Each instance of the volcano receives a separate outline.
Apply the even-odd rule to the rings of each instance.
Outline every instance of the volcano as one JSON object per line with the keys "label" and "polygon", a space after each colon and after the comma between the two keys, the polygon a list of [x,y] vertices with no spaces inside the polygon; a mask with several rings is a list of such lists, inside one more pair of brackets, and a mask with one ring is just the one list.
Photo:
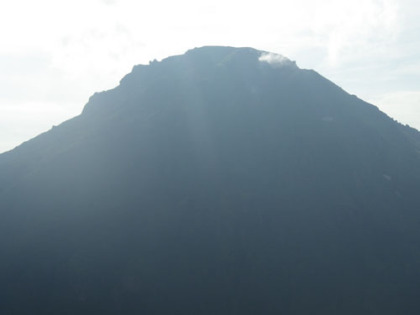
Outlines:
{"label": "volcano", "polygon": [[192,49],[184,54],[137,66],[114,89],[93,95],[80,115],[0,156],[0,314],[204,314],[420,314],[420,132],[395,121],[373,106],[350,94],[312,70],[301,69],[292,61],[280,55],[253,49],[214,46]]}

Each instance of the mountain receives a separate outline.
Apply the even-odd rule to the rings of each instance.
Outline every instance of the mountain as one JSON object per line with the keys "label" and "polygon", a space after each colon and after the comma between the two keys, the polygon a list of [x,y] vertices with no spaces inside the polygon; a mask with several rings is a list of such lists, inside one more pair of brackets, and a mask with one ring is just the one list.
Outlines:
{"label": "mountain", "polygon": [[301,69],[293,62],[282,56],[249,48],[203,47],[147,65],[135,66],[116,88],[93,95],[80,115],[0,156],[0,314],[145,314],[419,314],[420,305],[420,133],[395,121],[371,105],[346,92],[314,71]]}

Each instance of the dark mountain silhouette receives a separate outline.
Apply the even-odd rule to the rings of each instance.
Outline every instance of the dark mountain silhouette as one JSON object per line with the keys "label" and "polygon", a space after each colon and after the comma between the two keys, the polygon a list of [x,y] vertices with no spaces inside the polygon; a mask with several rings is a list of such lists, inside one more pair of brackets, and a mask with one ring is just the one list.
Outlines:
{"label": "dark mountain silhouette", "polygon": [[344,91],[312,70],[301,70],[290,60],[249,48],[203,47],[147,65],[136,66],[115,89],[93,95],[80,115],[0,156],[0,314],[345,314],[420,314],[420,133],[396,122],[373,106]]}

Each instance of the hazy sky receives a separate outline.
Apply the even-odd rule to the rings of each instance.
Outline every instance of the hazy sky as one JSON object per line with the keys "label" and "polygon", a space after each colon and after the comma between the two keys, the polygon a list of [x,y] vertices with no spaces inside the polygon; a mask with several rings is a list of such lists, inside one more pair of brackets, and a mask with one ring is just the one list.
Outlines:
{"label": "hazy sky", "polygon": [[299,67],[314,69],[349,92],[376,105],[399,121],[420,129],[420,3],[416,0],[297,0],[222,1],[158,0],[151,1],[129,0],[0,0],[0,152],[6,151],[67,119],[79,114],[93,92],[112,89],[126,73],[130,72],[133,65],[182,53],[191,48],[207,45],[247,46],[278,53],[296,61]]}

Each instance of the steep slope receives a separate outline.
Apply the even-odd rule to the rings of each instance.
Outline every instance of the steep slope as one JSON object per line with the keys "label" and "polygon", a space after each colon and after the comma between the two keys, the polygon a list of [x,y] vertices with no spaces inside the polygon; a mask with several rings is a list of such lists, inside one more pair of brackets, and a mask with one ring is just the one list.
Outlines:
{"label": "steep slope", "polygon": [[419,132],[397,123],[374,107],[347,93],[315,72],[301,69],[285,58],[248,48],[204,47],[145,66],[136,66],[115,89],[93,95],[81,115],[0,156],[0,247],[2,254],[0,265],[0,313],[35,314],[356,314],[417,314],[420,310],[417,294],[420,290],[420,157]]}

